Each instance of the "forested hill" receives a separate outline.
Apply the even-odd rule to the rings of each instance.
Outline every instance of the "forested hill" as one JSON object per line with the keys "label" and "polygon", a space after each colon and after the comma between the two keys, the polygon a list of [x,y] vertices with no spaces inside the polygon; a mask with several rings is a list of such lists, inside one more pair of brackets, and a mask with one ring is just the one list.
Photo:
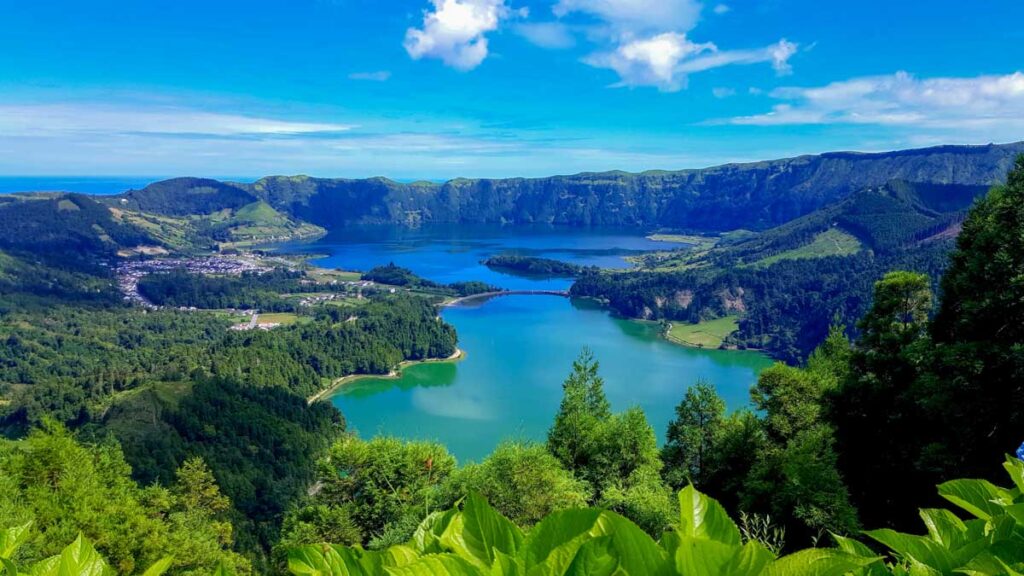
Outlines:
{"label": "forested hill", "polygon": [[862,189],[898,180],[925,183],[987,186],[1002,180],[1017,154],[1024,152],[1024,141],[1011,144],[979,146],[949,146],[871,154],[842,152],[684,171],[653,171],[636,174],[621,172],[588,173],[532,179],[457,179],[442,183],[421,182],[401,183],[382,178],[360,179],[325,179],[302,176],[269,176],[250,184],[183,178],[165,181],[115,197],[111,201],[149,211],[178,215],[182,209],[205,214],[262,200],[285,214],[328,228],[354,223],[483,222],[660,227],[715,231],[739,229],[764,230],[803,216]]}

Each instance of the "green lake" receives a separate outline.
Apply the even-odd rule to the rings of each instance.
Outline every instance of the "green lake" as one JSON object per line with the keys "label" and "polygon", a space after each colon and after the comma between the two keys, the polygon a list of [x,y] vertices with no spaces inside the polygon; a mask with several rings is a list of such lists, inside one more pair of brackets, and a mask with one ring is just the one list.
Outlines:
{"label": "green lake", "polygon": [[701,378],[713,382],[731,410],[749,404],[749,390],[760,370],[771,363],[765,356],[752,352],[691,349],[669,343],[659,336],[659,325],[615,318],[595,303],[553,296],[521,296],[496,297],[486,302],[447,308],[442,316],[458,330],[459,345],[467,354],[460,362],[419,364],[406,368],[398,379],[365,378],[349,383],[330,399],[346,415],[349,425],[365,437],[381,434],[442,441],[461,461],[482,459],[503,439],[543,440],[561,400],[561,384],[570,369],[571,363],[585,345],[591,348],[599,360],[607,394],[616,411],[639,404],[661,438],[686,388]]}

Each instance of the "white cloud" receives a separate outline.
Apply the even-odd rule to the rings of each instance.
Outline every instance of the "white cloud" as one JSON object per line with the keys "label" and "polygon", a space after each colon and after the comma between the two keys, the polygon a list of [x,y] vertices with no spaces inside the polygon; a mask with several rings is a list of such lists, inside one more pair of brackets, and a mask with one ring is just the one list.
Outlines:
{"label": "white cloud", "polygon": [[783,39],[778,42],[763,48],[750,50],[734,50],[722,51],[714,50],[700,57],[680,63],[677,71],[681,73],[692,73],[730,65],[745,64],[770,63],[779,75],[788,74],[792,71],[788,61],[797,51],[797,45]]}
{"label": "white cloud", "polygon": [[620,46],[614,51],[590,56],[585,61],[594,66],[612,69],[620,76],[622,86],[633,86],[654,85],[665,91],[676,91],[684,86],[686,77],[676,71],[682,60],[698,54],[716,49],[713,44],[697,44],[689,41],[684,34],[667,32],[645,39],[631,41]]}
{"label": "white cloud", "polygon": [[684,34],[667,32],[647,38],[629,41],[622,44],[613,51],[595,54],[586,58],[585,62],[594,66],[612,69],[619,75],[621,80],[616,86],[654,86],[663,91],[676,91],[686,86],[688,74],[730,65],[770,62],[779,74],[789,73],[788,59],[796,52],[797,46],[785,40],[760,49],[748,50],[720,50],[712,43],[693,43]]}
{"label": "white cloud", "polygon": [[850,124],[867,124],[927,130],[947,131],[951,134],[967,131],[989,135],[989,139],[1020,139],[1024,132],[1024,73],[1018,72],[1006,75],[957,78],[917,78],[904,71],[892,75],[856,78],[813,88],[780,88],[771,93],[772,97],[784,101],[765,114],[733,118],[725,122],[740,125]]}
{"label": "white cloud", "polygon": [[727,98],[736,95],[736,90],[732,88],[724,87],[716,87],[712,89],[712,93],[714,97],[721,99]]}
{"label": "white cloud", "polygon": [[714,7],[713,12],[718,15],[722,15],[727,13],[731,11],[730,5],[722,4],[718,4]]}
{"label": "white cloud", "polygon": [[424,11],[422,28],[408,28],[403,46],[413,59],[428,58],[438,58],[451,67],[465,71],[476,67],[488,56],[488,41],[485,34],[497,29],[501,20],[509,17],[512,13],[503,0],[431,0],[433,11]]}
{"label": "white cloud", "polygon": [[348,79],[355,80],[369,81],[384,82],[391,78],[391,71],[375,71],[373,72],[355,72],[348,75]]}
{"label": "white cloud", "polygon": [[130,106],[118,106],[66,104],[0,104],[0,132],[6,136],[60,133],[98,134],[111,132],[144,134],[199,135],[224,137],[253,135],[274,136],[342,132],[354,129],[354,125],[317,122],[304,122],[212,112],[178,107],[153,107],[146,109]]}
{"label": "white cloud", "polygon": [[668,31],[685,32],[691,30],[698,22],[702,6],[698,0],[559,0],[554,9],[555,16],[562,17],[575,12],[588,14],[601,20],[614,28],[619,33],[636,33],[656,31]]}
{"label": "white cloud", "polygon": [[557,21],[553,22],[545,22],[523,23],[515,26],[515,31],[532,43],[543,48],[559,49],[572,47],[575,43],[575,39],[565,24]]}

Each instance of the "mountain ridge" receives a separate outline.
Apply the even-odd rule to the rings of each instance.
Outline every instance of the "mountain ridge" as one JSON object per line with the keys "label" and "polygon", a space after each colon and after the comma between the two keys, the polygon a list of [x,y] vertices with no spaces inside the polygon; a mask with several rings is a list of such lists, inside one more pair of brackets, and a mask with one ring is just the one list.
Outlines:
{"label": "mountain ridge", "polygon": [[764,230],[803,216],[858,190],[896,180],[933,184],[988,185],[999,183],[1016,155],[1024,152],[1024,142],[975,146],[950,145],[879,153],[837,152],[694,169],[630,173],[619,171],[593,172],[532,178],[478,179],[457,178],[442,183],[424,182],[401,183],[384,177],[361,179],[300,176],[266,176],[251,183],[185,178],[166,180],[106,198],[109,203],[148,208],[171,215],[185,205],[210,212],[260,200],[293,217],[328,229],[355,224],[482,223],[541,223],[577,226],[602,225],[718,231],[742,228]]}

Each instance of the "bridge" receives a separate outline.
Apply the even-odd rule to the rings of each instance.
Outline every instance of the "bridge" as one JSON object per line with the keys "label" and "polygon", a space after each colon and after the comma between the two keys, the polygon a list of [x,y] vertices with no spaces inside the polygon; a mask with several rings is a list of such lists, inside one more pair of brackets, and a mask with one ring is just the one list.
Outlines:
{"label": "bridge", "polygon": [[443,304],[446,307],[454,306],[466,301],[504,296],[521,295],[544,295],[564,297],[570,297],[569,291],[561,290],[505,290],[503,291],[494,291],[481,293],[462,297],[454,299]]}

